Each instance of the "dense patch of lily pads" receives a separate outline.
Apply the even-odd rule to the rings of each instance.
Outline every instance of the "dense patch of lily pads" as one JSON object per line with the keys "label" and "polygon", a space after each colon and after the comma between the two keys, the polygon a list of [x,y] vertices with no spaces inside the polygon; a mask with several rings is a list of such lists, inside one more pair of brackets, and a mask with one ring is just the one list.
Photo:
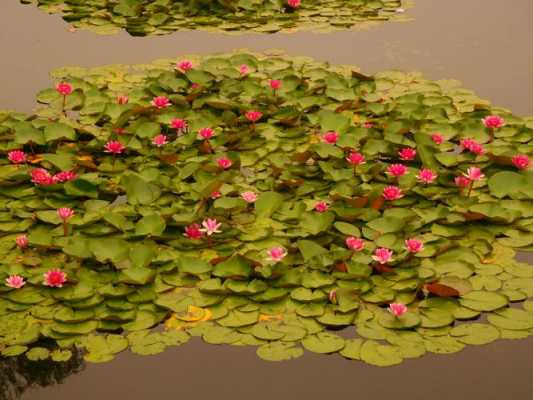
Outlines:
{"label": "dense patch of lily pads", "polygon": [[360,28],[391,20],[403,20],[404,0],[331,0],[327,1],[289,0],[190,0],[186,1],[166,0],[109,0],[91,1],[69,0],[19,0],[24,4],[35,4],[48,13],[60,13],[67,22],[78,28],[87,29],[104,34],[115,33],[122,29],[135,36],[162,35],[181,30],[199,30],[230,32],[251,32],[271,33],[280,31],[289,32],[300,30],[316,30],[327,31],[341,29]]}
{"label": "dense patch of lily pads", "polygon": [[527,168],[532,151],[533,119],[514,116],[509,111],[493,107],[454,81],[430,82],[417,73],[382,72],[370,77],[349,66],[333,66],[304,58],[240,52],[235,54],[162,60],[149,65],[61,69],[53,74],[58,86],[41,91],[36,98],[43,105],[32,115],[13,112],[0,113],[0,256],[0,350],[4,357],[26,354],[29,359],[68,360],[73,350],[85,352],[86,361],[101,362],[128,348],[136,354],[155,354],[199,336],[207,343],[257,346],[257,354],[265,360],[285,360],[301,356],[303,352],[332,353],[384,367],[427,353],[451,353],[499,339],[523,339],[533,333],[533,267],[514,260],[515,250],[533,250],[533,172]]}

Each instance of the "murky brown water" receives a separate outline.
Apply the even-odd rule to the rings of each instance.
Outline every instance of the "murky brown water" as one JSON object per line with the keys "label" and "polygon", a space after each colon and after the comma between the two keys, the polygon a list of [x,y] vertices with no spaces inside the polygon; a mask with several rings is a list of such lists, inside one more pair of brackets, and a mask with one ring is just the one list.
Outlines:
{"label": "murky brown water", "polygon": [[[285,49],[290,55],[305,55],[330,62],[357,65],[367,72],[395,69],[422,71],[430,79],[459,79],[468,88],[497,105],[509,108],[519,115],[533,115],[533,46],[531,42],[533,35],[533,0],[420,0],[408,13],[416,19],[408,23],[389,23],[367,31],[340,32],[329,34],[298,33],[294,34],[226,36],[200,32],[178,33],[164,37],[132,38],[125,34],[105,37],[82,31],[68,33],[66,24],[56,16],[49,16],[33,8],[19,5],[17,0],[1,0],[0,11],[0,109],[31,110],[34,105],[34,93],[49,85],[48,70],[67,65],[93,66],[114,63],[145,63],[157,58],[191,53],[204,54],[246,48],[257,51],[274,48]],[[256,358],[254,349],[205,345],[198,340],[151,358],[124,354],[111,363],[102,365],[88,365],[84,371],[69,378],[61,385],[27,391],[22,399],[91,399],[105,400],[126,397],[130,400],[154,398],[219,399],[318,399],[331,398],[435,400],[529,400],[533,398],[533,381],[530,376],[533,357],[533,339],[517,341],[501,341],[480,347],[470,346],[461,353],[448,356],[428,356],[389,368],[376,368],[360,363],[343,360],[340,356],[321,356],[310,354],[292,362],[268,363]]]}

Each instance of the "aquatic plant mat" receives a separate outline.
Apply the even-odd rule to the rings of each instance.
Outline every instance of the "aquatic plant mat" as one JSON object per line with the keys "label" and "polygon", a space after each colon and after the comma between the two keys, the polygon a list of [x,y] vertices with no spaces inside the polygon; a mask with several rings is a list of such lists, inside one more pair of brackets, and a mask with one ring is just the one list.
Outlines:
{"label": "aquatic plant mat", "polygon": [[50,0],[20,0],[24,4],[34,4],[48,13],[59,13],[63,15],[63,19],[78,28],[87,29],[103,34],[115,33],[123,29],[133,36],[162,35],[181,30],[201,30],[221,32],[253,32],[272,33],[280,31],[289,32],[300,30],[328,31],[332,30],[369,27],[390,20],[405,20],[402,7],[409,7],[404,0],[331,0],[327,1],[303,0],[300,5],[298,0],[288,0],[293,6],[282,0],[191,0],[187,1],[165,0],[120,0],[108,1]]}
{"label": "aquatic plant mat", "polygon": [[[21,276],[27,284],[17,289],[3,285],[0,290],[0,349],[4,357],[26,354],[29,359],[67,360],[73,348],[86,352],[85,360],[103,363],[127,348],[138,354],[156,354],[196,336],[211,344],[257,346],[257,355],[266,360],[285,360],[302,356],[304,350],[341,356],[385,367],[429,353],[451,353],[500,339],[527,338],[533,330],[533,267],[514,260],[515,250],[533,250],[533,174],[515,155],[532,155],[533,121],[493,107],[453,81],[430,82],[416,73],[384,72],[369,77],[351,67],[332,66],[305,58],[239,53],[224,55],[161,60],[149,65],[62,69],[53,74],[65,96],[50,87],[36,96],[42,106],[32,115],[5,111],[0,116],[1,149],[0,174],[0,280]],[[481,119],[491,114],[505,118],[504,127],[486,129]],[[58,208],[72,208],[74,216],[61,221]],[[399,177],[389,174],[394,163],[407,167]],[[23,149],[26,161],[12,153],[7,153]],[[177,62],[189,72],[174,68]],[[387,307],[394,302],[396,315]]]}

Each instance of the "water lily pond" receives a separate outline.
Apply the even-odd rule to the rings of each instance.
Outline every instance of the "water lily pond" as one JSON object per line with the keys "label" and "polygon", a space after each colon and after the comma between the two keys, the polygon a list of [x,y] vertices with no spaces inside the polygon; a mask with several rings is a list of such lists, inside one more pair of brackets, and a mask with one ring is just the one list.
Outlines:
{"label": "water lily pond", "polygon": [[[512,386],[517,398],[527,399],[531,389],[526,376],[533,331],[532,215],[533,112],[523,91],[532,81],[514,87],[508,75],[480,80],[476,68],[455,76],[437,67],[410,73],[411,56],[423,60],[430,50],[408,53],[387,45],[392,58],[369,55],[379,61],[374,66],[332,49],[296,51],[293,45],[313,42],[308,33],[298,34],[287,51],[262,49],[272,40],[258,36],[257,50],[237,50],[239,39],[228,38],[229,50],[213,55],[209,33],[175,33],[157,39],[162,48],[153,50],[154,38],[132,38],[124,33],[104,38],[63,26],[57,37],[64,37],[69,61],[43,59],[49,71],[39,71],[17,85],[6,81],[5,101],[0,96],[0,200],[2,265],[0,269],[0,391],[5,399],[92,397],[114,398],[129,387],[133,398],[170,394],[199,398],[215,395],[266,398],[296,394],[313,399],[330,395],[424,397],[448,376],[449,383],[431,397],[502,399],[501,387]],[[59,22],[56,12],[85,12],[77,4],[68,9],[53,1],[39,3],[40,8],[12,3],[10,13],[23,13],[53,30]],[[393,33],[408,35],[409,24],[382,24],[366,52]],[[439,9],[413,7],[414,25],[438,16]],[[173,37],[207,39],[196,53],[194,42],[169,50]],[[330,34],[349,49],[348,39],[373,35],[371,31]],[[93,39],[107,43],[112,52],[92,59]],[[183,29],[171,28],[127,32],[133,35],[157,35]],[[68,49],[82,37],[91,38],[85,51]],[[117,7],[142,7],[141,2],[118,2]],[[521,63],[513,69],[516,77],[528,70]],[[88,20],[73,25],[91,30]],[[116,44],[131,43],[115,55]],[[12,61],[24,66],[24,53]]]}

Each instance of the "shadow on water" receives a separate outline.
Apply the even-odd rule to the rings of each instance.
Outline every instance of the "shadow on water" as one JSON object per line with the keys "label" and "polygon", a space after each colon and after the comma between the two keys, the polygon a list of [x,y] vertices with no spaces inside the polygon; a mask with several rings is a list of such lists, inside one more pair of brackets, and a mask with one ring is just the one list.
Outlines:
{"label": "shadow on water", "polygon": [[75,352],[68,362],[57,363],[48,360],[44,361],[30,361],[24,355],[5,359],[0,359],[0,400],[17,400],[29,389],[35,387],[43,388],[52,385],[56,385],[62,383],[66,378],[83,370],[84,366],[82,355]]}
{"label": "shadow on water", "polygon": [[[34,95],[39,89],[49,86],[48,71],[67,65],[94,66],[115,63],[145,63],[154,59],[190,53],[204,54],[229,51],[244,47],[257,51],[280,47],[292,55],[304,55],[331,62],[357,65],[369,73],[387,69],[419,70],[432,79],[459,79],[469,89],[498,106],[509,108],[519,115],[533,115],[533,47],[530,42],[533,34],[530,18],[533,13],[533,0],[515,0],[508,2],[493,0],[420,0],[409,13],[414,22],[384,24],[368,31],[324,34],[300,33],[295,34],[226,36],[199,32],[181,32],[163,37],[132,38],[125,34],[106,37],[83,31],[68,33],[66,24],[57,16],[49,16],[33,7],[19,5],[17,0],[3,0],[0,13],[0,46],[2,50],[0,108],[30,111],[34,106]],[[0,361],[0,393],[7,399],[43,400],[82,399],[117,399],[124,395],[130,400],[154,398],[221,399],[318,399],[331,398],[435,400],[528,400],[532,399],[531,361],[533,357],[533,338],[515,341],[499,341],[483,346],[470,346],[460,353],[449,355],[430,355],[389,368],[378,368],[332,356],[308,354],[297,360],[281,363],[268,363],[257,359],[254,348],[204,345],[198,339],[154,357],[140,357],[126,352],[107,365],[88,364],[82,374],[83,363],[79,358],[60,366],[48,363],[26,361],[24,357]],[[533,264],[532,254],[518,258]]]}

